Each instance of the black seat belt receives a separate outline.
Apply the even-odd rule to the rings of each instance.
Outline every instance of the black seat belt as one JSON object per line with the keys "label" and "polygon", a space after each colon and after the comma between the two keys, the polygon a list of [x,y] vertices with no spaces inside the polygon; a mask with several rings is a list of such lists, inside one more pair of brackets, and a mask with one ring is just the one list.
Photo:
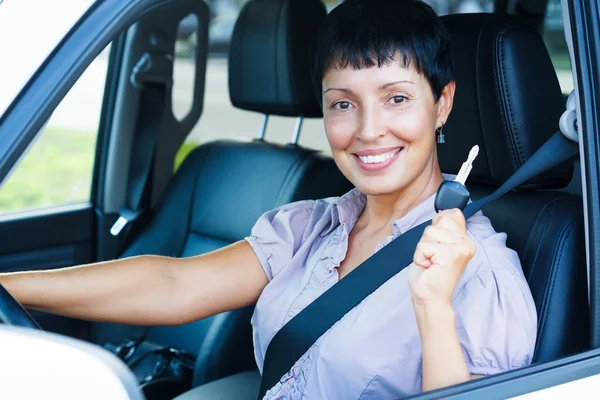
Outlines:
{"label": "black seat belt", "polygon": [[[261,384],[258,398],[262,399],[267,391],[278,383],[279,381],[315,342],[341,318],[387,281],[412,263],[414,252],[424,230],[432,221],[428,221],[413,228],[391,242],[360,265],[310,304],[282,327],[270,342],[266,352]],[[499,188],[492,194],[467,205],[463,211],[466,220],[486,205],[530,179],[574,157],[578,152],[578,144],[566,138],[559,130],[541,147]]]}
{"label": "black seat belt", "polygon": [[125,226],[139,218],[149,200],[151,192],[151,175],[158,140],[164,115],[167,92],[172,86],[172,60],[164,54],[156,53],[145,53],[132,70],[130,78],[131,83],[140,90],[140,96],[138,114],[131,153],[125,206],[121,208],[119,217],[109,232],[114,236],[118,236]]}

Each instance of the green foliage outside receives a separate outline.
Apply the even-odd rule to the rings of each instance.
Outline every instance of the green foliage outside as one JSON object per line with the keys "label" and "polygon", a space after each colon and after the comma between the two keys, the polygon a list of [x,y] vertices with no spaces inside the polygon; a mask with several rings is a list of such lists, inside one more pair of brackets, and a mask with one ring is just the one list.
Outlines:
{"label": "green foliage outside", "polygon": [[0,214],[9,212],[87,201],[89,201],[97,135],[85,132],[67,131],[47,128],[34,143],[23,159],[17,165],[0,189]]}
{"label": "green foliage outside", "polygon": [[174,165],[174,171],[176,171],[187,156],[191,151],[199,145],[200,144],[195,142],[189,141],[185,142],[184,142],[178,151],[175,156]]}
{"label": "green foliage outside", "polygon": [[[39,137],[0,189],[0,214],[89,201],[95,156],[97,135],[87,132],[71,131],[59,129],[47,128]],[[179,167],[189,152],[196,147],[197,143],[185,142],[176,155],[174,166],[175,170]]]}

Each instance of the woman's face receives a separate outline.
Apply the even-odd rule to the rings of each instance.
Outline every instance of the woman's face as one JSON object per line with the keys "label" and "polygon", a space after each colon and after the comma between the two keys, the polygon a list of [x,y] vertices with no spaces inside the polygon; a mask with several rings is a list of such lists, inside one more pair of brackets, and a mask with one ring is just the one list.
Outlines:
{"label": "woman's face", "polygon": [[326,73],[323,80],[323,106],[325,130],[336,162],[343,174],[362,192],[371,195],[393,194],[404,190],[414,183],[428,181],[434,173],[438,172],[435,130],[446,120],[451,108],[454,91],[454,83],[448,84],[437,103],[426,79],[413,69],[404,67],[396,61],[385,66],[355,70],[351,68],[333,69]]}

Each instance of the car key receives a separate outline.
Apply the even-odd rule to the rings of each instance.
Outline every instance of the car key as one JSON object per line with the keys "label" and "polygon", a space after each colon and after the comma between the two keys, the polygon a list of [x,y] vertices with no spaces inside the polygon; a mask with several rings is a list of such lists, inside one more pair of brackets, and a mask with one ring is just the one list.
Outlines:
{"label": "car key", "polygon": [[470,194],[465,185],[466,180],[472,168],[472,164],[479,152],[479,146],[475,144],[469,153],[467,161],[463,163],[454,181],[444,181],[437,191],[434,205],[436,212],[443,210],[457,208],[462,211],[468,203],[470,196]]}

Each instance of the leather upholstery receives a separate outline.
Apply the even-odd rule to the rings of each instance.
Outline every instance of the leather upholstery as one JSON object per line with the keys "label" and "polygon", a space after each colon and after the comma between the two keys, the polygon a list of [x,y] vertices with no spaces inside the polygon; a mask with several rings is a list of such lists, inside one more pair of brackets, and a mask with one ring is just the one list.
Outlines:
{"label": "leather upholstery", "polygon": [[[522,165],[536,149],[557,131],[560,117],[565,108],[563,95],[552,63],[541,37],[533,28],[509,15],[489,14],[467,14],[442,17],[451,34],[455,58],[456,93],[454,107],[444,130],[447,143],[439,145],[439,160],[443,171],[458,171],[472,146],[478,143],[480,150],[469,179],[470,183],[478,183],[500,185]],[[573,172],[572,163],[566,163],[530,181],[529,188],[560,188],[566,186],[570,180]]]}
{"label": "leather upholstery", "polygon": [[235,107],[267,114],[289,116],[320,117],[322,113],[314,92],[311,77],[311,68],[312,54],[317,37],[317,28],[326,16],[325,6],[318,0],[254,0],[245,4],[236,23],[230,47],[229,60],[229,88],[231,101]]}
{"label": "leather upholstery", "polygon": [[[206,143],[190,153],[180,168],[162,204],[151,224],[123,254],[138,253],[150,243],[158,254],[188,256],[213,249],[244,238],[250,231],[257,219],[266,211],[295,200],[329,196],[351,188],[331,158],[324,156],[319,152],[292,145],[278,145],[259,141],[245,142],[224,140]],[[203,238],[211,238],[209,243]]]}
{"label": "leather upholstery", "polygon": [[[352,186],[343,176],[332,159],[318,152],[292,145],[281,146],[264,142],[215,141],[201,145],[189,154],[171,182],[157,210],[126,250],[121,257],[150,254],[178,257],[187,257],[215,250],[242,239],[249,234],[253,225],[264,212],[293,201],[338,196],[350,190]],[[312,28],[326,15],[324,7],[318,0],[254,0],[245,5],[233,34],[229,78],[232,103],[238,107],[270,114],[315,116],[320,114],[320,106],[310,86],[309,52],[316,37]],[[185,325],[173,327],[149,327],[146,339],[160,344],[179,347],[198,355],[194,377],[195,386],[238,372],[256,368],[252,346],[250,318],[254,309],[250,307],[221,314]],[[96,324],[92,333],[95,343],[114,342],[142,333],[140,328],[120,325]]]}
{"label": "leather upholstery", "polygon": [[[260,142],[217,141],[200,146],[188,155],[151,222],[121,256],[127,257],[139,254],[154,254],[179,257],[187,257],[212,251],[244,238],[262,213],[293,201],[339,195],[351,189],[351,185],[338,170],[332,159],[313,151],[294,146],[282,146]],[[155,342],[179,347],[198,355],[194,383],[198,385],[237,372],[256,367],[252,348],[250,319],[252,307],[218,315],[188,324],[174,327],[151,327],[148,331],[148,339]]]}
{"label": "leather upholstery", "polygon": [[[538,334],[534,356],[534,361],[539,362],[549,361],[559,357],[579,352],[589,348],[589,310],[587,296],[587,280],[582,201],[581,197],[559,192],[550,191],[544,192],[521,193],[517,192],[510,193],[484,209],[484,214],[489,217],[497,231],[507,232],[507,245],[518,253],[525,276],[530,286],[538,314]],[[479,198],[484,193],[491,192],[490,188],[470,186],[470,190],[473,196]]]}
{"label": "leather upholstery", "polygon": [[[558,129],[558,120],[565,107],[554,70],[539,34],[511,16],[480,14],[442,17],[450,32],[455,50],[457,86],[454,109],[446,127],[447,142],[439,145],[440,161],[443,171],[456,173],[472,145],[478,143],[482,148],[467,183],[473,198],[481,197],[507,178],[551,135]],[[507,245],[518,253],[535,301],[538,314],[538,334],[533,361],[544,362],[589,348],[589,316],[582,197],[557,191],[539,191],[529,190],[509,193],[483,210],[496,230],[507,234]],[[564,187],[571,177],[572,165],[567,163],[535,180],[536,188]]]}

